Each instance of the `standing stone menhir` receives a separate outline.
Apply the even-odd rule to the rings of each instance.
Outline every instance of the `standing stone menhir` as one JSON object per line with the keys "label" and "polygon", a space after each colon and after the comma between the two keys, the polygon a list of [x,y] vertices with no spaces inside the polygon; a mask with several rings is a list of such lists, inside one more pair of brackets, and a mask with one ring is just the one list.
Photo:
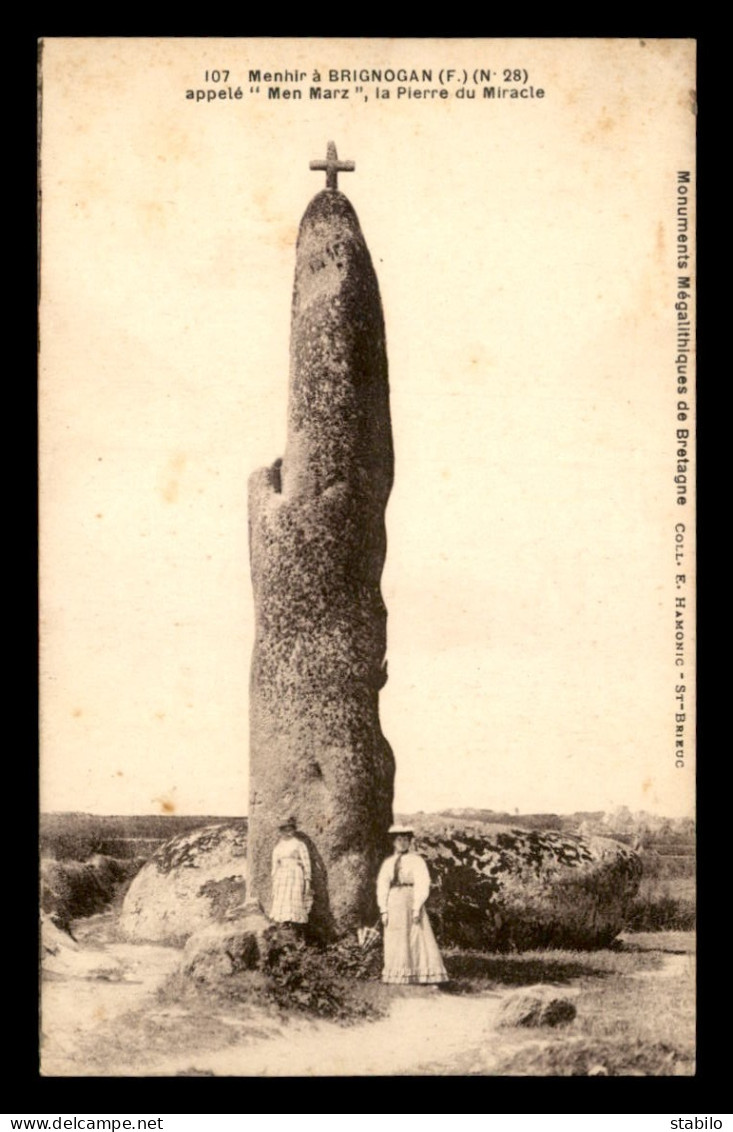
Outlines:
{"label": "standing stone menhir", "polygon": [[312,856],[314,902],[310,921],[323,932],[342,934],[375,916],[374,883],[392,816],[394,757],[379,725],[378,698],[386,679],[386,610],[379,587],[386,553],[385,510],[394,476],[384,324],[376,275],[354,208],[337,186],[338,171],[352,171],[352,162],[339,162],[332,142],[326,160],[311,164],[327,173],[327,187],[310,201],[298,233],[292,312],[287,443],[283,459],[251,475],[249,490],[250,551],[256,622],[250,693],[249,900],[256,899],[267,913],[271,896],[270,859],[280,822],[293,815]]}
{"label": "standing stone menhir", "polygon": [[[129,939],[187,942],[183,969],[198,975],[226,972],[257,961],[253,939],[267,923],[261,914],[250,915],[253,904],[271,912],[271,857],[281,823],[292,816],[309,850],[313,879],[312,925],[324,935],[342,934],[376,920],[375,882],[392,816],[394,757],[380,729],[377,698],[386,678],[386,612],[379,588],[386,547],[384,515],[394,476],[384,326],[376,276],[355,212],[337,186],[338,173],[352,171],[353,162],[339,162],[331,142],[326,159],[311,164],[327,173],[327,188],[312,198],[301,223],[297,244],[292,319],[288,433],[284,458],[251,476],[249,499],[251,563],[257,629],[251,670],[249,831],[242,820],[196,831],[162,845],[133,881],[123,906],[119,927]],[[415,828],[434,881],[431,910],[440,946],[506,950],[539,946],[606,947],[624,925],[627,906],[638,890],[641,868],[638,857],[624,846],[599,839],[482,824],[461,828],[425,817]]]}

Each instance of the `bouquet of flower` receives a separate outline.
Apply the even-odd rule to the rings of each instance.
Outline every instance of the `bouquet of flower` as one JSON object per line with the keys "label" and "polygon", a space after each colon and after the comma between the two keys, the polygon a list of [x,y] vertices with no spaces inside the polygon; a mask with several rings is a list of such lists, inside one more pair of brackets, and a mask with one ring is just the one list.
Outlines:
{"label": "bouquet of flower", "polygon": [[361,927],[357,929],[357,941],[364,950],[368,950],[377,943],[380,938],[380,932],[378,929],[379,919],[374,926]]}

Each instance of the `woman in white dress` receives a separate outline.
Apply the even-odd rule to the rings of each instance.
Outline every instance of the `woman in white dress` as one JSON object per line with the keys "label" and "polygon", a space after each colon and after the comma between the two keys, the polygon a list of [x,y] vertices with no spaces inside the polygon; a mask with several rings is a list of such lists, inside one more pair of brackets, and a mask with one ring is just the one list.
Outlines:
{"label": "woman in white dress", "polygon": [[307,923],[312,905],[311,882],[311,864],[308,850],[304,842],[294,835],[298,827],[292,817],[279,826],[280,837],[272,853],[272,905],[270,917],[273,921],[280,923],[303,924]]}
{"label": "woman in white dress", "polygon": [[377,884],[377,898],[384,929],[384,963],[382,982],[398,984],[434,984],[448,981],[448,977],[424,906],[430,891],[430,879],[427,866],[420,855],[411,851],[413,832],[409,827],[393,826],[388,832],[394,836],[395,853],[384,861],[379,872]]}

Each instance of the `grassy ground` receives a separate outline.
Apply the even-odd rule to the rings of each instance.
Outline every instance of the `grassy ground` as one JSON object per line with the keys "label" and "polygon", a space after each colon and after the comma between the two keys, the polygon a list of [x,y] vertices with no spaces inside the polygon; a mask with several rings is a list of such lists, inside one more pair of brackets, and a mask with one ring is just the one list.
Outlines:
{"label": "grassy ground", "polygon": [[578,980],[602,980],[614,975],[623,976],[661,969],[664,957],[652,951],[638,950],[627,952],[623,946],[617,949],[597,951],[541,950],[523,952],[506,955],[475,952],[448,952],[445,957],[447,968],[452,978],[451,989],[453,993],[476,993],[486,989],[496,990],[511,989],[542,983],[565,987],[575,985]]}
{"label": "grassy ground", "polygon": [[694,1074],[695,1025],[694,939],[690,933],[677,932],[628,934],[622,941],[622,950],[561,960],[587,967],[575,982],[580,990],[577,1018],[564,1034],[545,1033],[539,1040],[526,1037],[524,1046],[500,1062],[496,1075],[537,1075],[578,1076],[593,1072],[601,1075],[668,1076]]}

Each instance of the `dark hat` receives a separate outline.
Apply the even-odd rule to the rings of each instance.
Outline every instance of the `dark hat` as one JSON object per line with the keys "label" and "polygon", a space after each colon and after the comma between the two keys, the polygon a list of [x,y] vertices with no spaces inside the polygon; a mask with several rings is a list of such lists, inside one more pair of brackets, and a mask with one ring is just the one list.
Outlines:
{"label": "dark hat", "polygon": [[388,833],[391,836],[403,835],[414,836],[414,831],[412,827],[408,826],[395,824],[389,828]]}
{"label": "dark hat", "polygon": [[297,825],[296,821],[294,817],[290,816],[281,823],[278,828],[282,832],[288,831],[293,832],[297,829]]}

